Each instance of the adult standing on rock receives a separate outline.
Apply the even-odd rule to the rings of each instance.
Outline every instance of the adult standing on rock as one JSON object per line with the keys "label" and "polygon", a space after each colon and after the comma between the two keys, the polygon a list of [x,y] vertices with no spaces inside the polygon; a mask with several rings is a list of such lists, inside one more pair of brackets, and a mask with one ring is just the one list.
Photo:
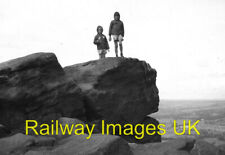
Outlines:
{"label": "adult standing on rock", "polygon": [[121,57],[125,57],[123,55],[123,47],[122,43],[124,35],[124,25],[122,21],[120,20],[120,16],[119,12],[115,12],[114,15],[114,20],[111,21],[109,29],[109,41],[111,41],[111,34],[113,37],[115,48],[115,53],[117,58],[118,56],[118,41],[119,43],[120,53]]}

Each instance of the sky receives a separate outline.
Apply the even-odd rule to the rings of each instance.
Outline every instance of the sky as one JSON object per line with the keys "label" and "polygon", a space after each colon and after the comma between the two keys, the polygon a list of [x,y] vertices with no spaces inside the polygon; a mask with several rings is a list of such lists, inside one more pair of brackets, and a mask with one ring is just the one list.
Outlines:
{"label": "sky", "polygon": [[[93,42],[97,26],[100,25],[104,28],[103,34],[108,35],[108,31],[109,25],[115,11],[120,12],[121,19],[124,23],[125,30],[124,43],[124,55],[127,57],[137,58],[145,61],[158,71],[157,84],[159,91],[160,99],[208,99],[217,100],[225,99],[225,0],[117,0],[13,0],[0,0],[0,62],[38,52],[54,52],[57,56],[58,60],[62,66],[66,66],[91,60],[98,59],[97,49]],[[113,42],[109,42],[110,46],[110,52],[106,55],[109,57],[115,57]]]}

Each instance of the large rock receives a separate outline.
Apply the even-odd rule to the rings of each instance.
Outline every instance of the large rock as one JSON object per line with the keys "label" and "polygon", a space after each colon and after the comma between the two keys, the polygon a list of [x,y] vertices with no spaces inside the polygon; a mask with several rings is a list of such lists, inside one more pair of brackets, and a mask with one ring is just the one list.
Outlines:
{"label": "large rock", "polygon": [[[58,123],[62,125],[63,128],[66,128],[67,125],[69,128],[73,128],[72,131],[73,134],[74,132],[77,128],[71,126],[73,126],[77,124],[82,124],[84,128],[84,132],[87,133],[87,131],[86,124],[82,121],[78,119],[75,118],[61,117],[58,119]],[[69,133],[67,132],[63,134],[61,129],[59,126],[58,131],[58,133],[54,135],[57,139],[60,139],[71,135],[67,134]]]}
{"label": "large rock", "polygon": [[86,137],[88,135],[80,136],[71,136],[62,140],[60,140],[52,149],[48,149],[42,150],[44,149],[37,150],[33,150],[29,151],[24,155],[38,155],[42,154],[47,155],[132,155],[132,153],[129,146],[124,140],[119,137],[115,136],[104,136],[100,134],[93,134],[90,140],[87,140]]}
{"label": "large rock", "polygon": [[103,119],[111,123],[119,123],[121,124],[132,123],[132,124],[141,122],[145,117],[147,115],[158,111],[159,98],[158,94],[158,90],[156,86],[156,70],[150,67],[150,65],[143,61],[140,61],[136,59],[118,58],[107,58],[105,59],[97,60],[71,66],[65,67],[64,69],[68,77],[72,77],[77,83],[84,93],[86,97],[85,104],[87,115],[87,119],[90,121],[95,120],[99,120]]}
{"label": "large rock", "polygon": [[0,153],[1,155],[16,154],[23,154],[29,150],[31,149],[45,147],[45,148],[49,147],[53,147],[54,144],[56,139],[52,137],[38,136],[37,137],[26,135],[19,133],[12,136],[3,138],[0,139]]}
{"label": "large rock", "polygon": [[12,129],[24,129],[25,120],[29,119],[33,119],[39,122],[49,122],[53,120],[57,119],[62,116],[67,117],[76,117],[81,119],[85,119],[85,111],[83,103],[83,99],[81,91],[77,86],[73,80],[66,77],[64,71],[58,62],[56,56],[51,53],[37,53],[28,56],[16,59],[0,64],[0,123]]}
{"label": "large rock", "polygon": [[182,138],[178,139],[170,140],[169,141],[161,143],[157,143],[139,144],[129,144],[134,155],[190,155],[190,152],[194,146],[195,142],[195,139],[191,138]]}
{"label": "large rock", "polygon": [[31,136],[18,133],[18,134],[8,137],[0,139],[0,154],[3,155],[11,154],[30,155],[74,155],[78,154],[93,155],[131,155],[132,153],[128,144],[124,140],[119,137],[115,136],[104,136],[100,134],[93,134],[90,140],[86,139],[87,135],[71,136],[56,141],[56,139],[52,137],[40,136]]}

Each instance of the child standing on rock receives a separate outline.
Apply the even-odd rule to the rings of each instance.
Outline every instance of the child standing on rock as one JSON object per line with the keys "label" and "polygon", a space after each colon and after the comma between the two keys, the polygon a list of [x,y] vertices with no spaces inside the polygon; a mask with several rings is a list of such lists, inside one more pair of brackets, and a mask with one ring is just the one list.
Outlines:
{"label": "child standing on rock", "polygon": [[120,16],[119,12],[115,12],[114,15],[114,20],[111,21],[109,29],[109,41],[111,41],[111,34],[113,37],[115,48],[116,57],[118,57],[118,43],[119,41],[120,54],[122,58],[123,56],[123,47],[122,43],[124,35],[124,25],[122,21],[120,20]]}
{"label": "child standing on rock", "polygon": [[102,26],[98,26],[97,29],[97,34],[94,39],[94,44],[97,45],[98,55],[99,53],[99,59],[105,58],[105,56],[107,52],[108,50],[109,52],[109,46],[106,36],[102,34],[103,32],[103,28]]}

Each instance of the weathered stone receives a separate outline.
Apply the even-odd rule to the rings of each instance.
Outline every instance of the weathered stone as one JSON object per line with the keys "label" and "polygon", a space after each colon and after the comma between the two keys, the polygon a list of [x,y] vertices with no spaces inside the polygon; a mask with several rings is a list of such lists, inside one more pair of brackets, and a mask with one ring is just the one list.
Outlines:
{"label": "weathered stone", "polygon": [[[101,120],[105,120],[105,123],[118,123],[122,125],[129,124],[136,125],[137,123],[146,125],[150,123],[158,125],[157,120],[145,116],[158,111],[159,98],[156,83],[156,70],[152,68],[146,62],[135,59],[119,58],[108,58],[67,67],[63,69],[58,62],[56,56],[51,53],[37,53],[28,56],[16,59],[0,64],[0,124],[3,124],[14,132],[17,131],[25,132],[25,120],[36,120],[40,126],[43,123],[52,124],[52,120],[58,120],[63,126],[75,124],[97,124],[94,133],[101,133]],[[26,136],[22,134],[18,134],[0,139],[0,154],[57,154],[86,154],[90,155],[107,154],[120,154],[124,155],[132,153],[126,141],[138,143],[154,142],[162,140],[158,134],[152,137],[145,134],[142,140],[133,139],[135,135],[125,138],[109,135],[93,134],[90,140],[86,139],[87,135],[55,136]],[[41,129],[38,126],[37,130]]]}
{"label": "weathered stone", "polygon": [[[73,128],[72,131],[73,135],[74,133],[74,131],[78,128],[75,128],[75,125],[78,124],[82,124],[84,128],[84,131],[88,131],[86,129],[85,123],[84,122],[80,120],[75,118],[61,117],[58,119],[58,123],[62,125],[63,128],[65,128],[65,126],[68,126],[70,129]],[[59,126],[58,133],[58,134],[54,136],[58,139],[65,137],[70,136],[67,131],[64,135],[62,132]]]}
{"label": "weathered stone", "polygon": [[68,77],[72,77],[77,83],[86,97],[85,104],[86,112],[88,120],[90,121],[103,119],[109,122],[116,123],[124,124],[131,123],[138,123],[144,119],[147,114],[153,113],[158,111],[159,98],[158,94],[158,90],[156,86],[156,70],[150,67],[150,65],[143,61],[140,61],[136,59],[118,58],[107,58],[102,60],[93,61],[66,67],[64,69]]}
{"label": "weathered stone", "polygon": [[58,62],[56,56],[51,53],[37,53],[28,56],[16,59],[0,64],[0,123],[5,125],[11,129],[19,129],[24,130],[25,124],[25,120],[30,119],[36,120],[40,123],[42,122],[47,123],[60,117],[74,117],[81,118],[85,119],[85,110],[83,104],[83,99],[81,91],[77,86],[73,80],[66,77],[62,68]]}
{"label": "weathered stone", "polygon": [[47,137],[39,136],[38,137],[26,135],[19,133],[17,134],[9,137],[1,138],[0,141],[0,153],[1,155],[10,154],[23,154],[27,151],[32,148],[44,146],[45,147],[49,146],[53,146],[55,142],[55,138],[51,137]]}
{"label": "weathered stone", "polygon": [[26,155],[38,155],[42,154],[49,155],[73,155],[71,154],[79,155],[83,154],[88,155],[132,155],[132,153],[127,143],[119,137],[115,136],[104,136],[100,134],[93,134],[90,140],[87,140],[86,137],[88,135],[80,136],[71,136],[59,141],[56,146],[49,150],[31,150],[26,153]]}

